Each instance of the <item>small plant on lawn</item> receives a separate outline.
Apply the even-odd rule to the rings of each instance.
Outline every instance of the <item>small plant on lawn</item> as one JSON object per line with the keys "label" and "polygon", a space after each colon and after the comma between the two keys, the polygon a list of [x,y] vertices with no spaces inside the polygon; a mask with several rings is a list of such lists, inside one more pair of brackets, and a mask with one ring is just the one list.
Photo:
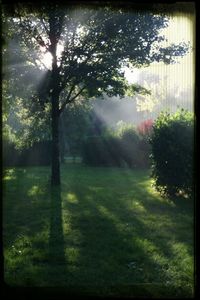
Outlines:
{"label": "small plant on lawn", "polygon": [[180,195],[184,195],[186,197],[191,197],[193,193],[193,158],[194,136],[194,121],[193,114],[185,110],[181,109],[174,114],[170,114],[167,112],[162,112],[155,122],[151,139],[152,153],[152,168],[153,170],[152,175],[155,180],[155,185],[157,190],[166,196],[173,197]]}

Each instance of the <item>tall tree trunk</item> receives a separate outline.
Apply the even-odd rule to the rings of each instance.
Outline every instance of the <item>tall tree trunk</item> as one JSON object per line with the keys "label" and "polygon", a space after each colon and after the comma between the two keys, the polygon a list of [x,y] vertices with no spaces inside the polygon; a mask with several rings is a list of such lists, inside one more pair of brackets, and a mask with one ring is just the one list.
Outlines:
{"label": "tall tree trunk", "polygon": [[60,162],[63,164],[65,161],[64,156],[65,158],[65,143],[63,131],[64,126],[63,123],[63,119],[60,115],[59,126],[59,137],[60,153]]}
{"label": "tall tree trunk", "polygon": [[53,186],[60,185],[60,163],[59,156],[60,158],[59,143],[59,97],[59,93],[55,91],[53,91],[52,96],[52,166],[51,183]]}
{"label": "tall tree trunk", "polygon": [[60,161],[59,140],[59,97],[60,93],[59,88],[59,77],[58,70],[56,52],[57,44],[54,39],[52,45],[52,58],[53,56],[52,63],[52,92],[51,96],[52,112],[52,167],[51,184],[52,186],[56,186],[60,185]]}
{"label": "tall tree trunk", "polygon": [[59,118],[60,114],[59,109],[59,98],[61,90],[60,91],[59,82],[60,78],[59,77],[59,69],[57,63],[57,58],[56,54],[57,46],[60,36],[63,22],[63,14],[59,15],[57,10],[51,7],[49,14],[49,26],[50,30],[49,33],[49,37],[51,44],[49,47],[49,50],[52,56],[52,62],[51,93],[52,115],[52,164],[51,185],[56,186],[60,185],[60,167],[59,134]]}

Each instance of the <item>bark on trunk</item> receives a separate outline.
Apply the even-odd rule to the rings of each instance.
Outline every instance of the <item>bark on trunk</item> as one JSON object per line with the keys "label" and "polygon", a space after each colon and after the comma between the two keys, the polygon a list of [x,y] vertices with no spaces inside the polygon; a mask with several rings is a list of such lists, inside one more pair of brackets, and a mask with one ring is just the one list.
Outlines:
{"label": "bark on trunk", "polygon": [[60,185],[60,163],[59,159],[60,155],[59,146],[59,102],[59,93],[56,93],[55,90],[52,94],[52,165],[51,184],[54,186]]}
{"label": "bark on trunk", "polygon": [[49,36],[51,44],[49,47],[49,50],[52,55],[52,76],[51,80],[52,80],[51,84],[52,90],[51,88],[52,118],[52,164],[51,185],[56,186],[60,185],[60,164],[59,141],[59,98],[60,93],[59,82],[59,72],[57,62],[57,58],[56,53],[58,41],[60,37],[63,19],[63,14],[58,18],[56,10],[50,10],[49,17],[49,25],[50,29]]}

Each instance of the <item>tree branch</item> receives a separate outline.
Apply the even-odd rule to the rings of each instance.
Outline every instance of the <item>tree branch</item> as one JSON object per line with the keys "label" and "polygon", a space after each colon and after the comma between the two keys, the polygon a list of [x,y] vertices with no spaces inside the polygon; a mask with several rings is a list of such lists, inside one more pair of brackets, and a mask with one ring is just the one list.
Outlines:
{"label": "tree branch", "polygon": [[40,16],[40,20],[48,36],[49,36],[49,31],[45,23],[43,18],[41,17]]}
{"label": "tree branch", "polygon": [[71,92],[72,94],[74,87],[75,89],[75,85],[74,83],[71,87],[71,88],[68,94],[66,99],[61,106],[60,111],[59,109],[59,114],[61,114],[69,100],[71,96]]}
{"label": "tree branch", "polygon": [[75,83],[70,90],[70,91],[66,99],[62,105],[59,111],[59,114],[61,114],[67,104],[73,102],[73,100],[75,100],[81,93],[85,88],[87,86],[85,86],[82,88],[80,90],[77,94],[70,99],[71,94],[75,86]]}
{"label": "tree branch", "polygon": [[73,100],[75,100],[81,93],[86,87],[85,85],[82,89],[81,87],[81,89],[75,96],[68,100],[70,101],[66,102],[69,103],[73,102]]}

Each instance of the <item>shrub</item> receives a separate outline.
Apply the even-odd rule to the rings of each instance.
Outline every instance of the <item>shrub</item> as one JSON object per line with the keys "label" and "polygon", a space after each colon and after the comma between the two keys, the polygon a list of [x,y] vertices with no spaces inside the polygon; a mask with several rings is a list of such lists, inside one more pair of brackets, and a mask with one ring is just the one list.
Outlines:
{"label": "shrub", "polygon": [[107,136],[106,137],[100,136],[90,136],[92,137],[87,137],[83,144],[82,150],[82,154],[83,162],[88,165],[95,166],[116,166],[120,167],[121,165],[119,151],[119,142],[117,137]]}
{"label": "shrub", "polygon": [[41,142],[34,143],[32,147],[29,149],[28,150],[26,154],[27,156],[27,162],[26,160],[27,165],[31,165],[35,166],[42,165],[50,165],[51,163],[51,141],[39,141]]}
{"label": "shrub", "polygon": [[153,120],[151,119],[147,119],[149,120],[146,120],[140,123],[137,128],[138,133],[146,139],[151,136],[153,128]]}
{"label": "shrub", "polygon": [[139,167],[139,160],[140,156],[139,149],[140,139],[138,134],[135,129],[129,128],[128,128],[122,133],[120,147],[121,145],[121,151],[120,151],[123,158],[127,165],[131,168],[135,168]]}
{"label": "shrub", "polygon": [[103,138],[105,147],[106,147],[107,151],[109,154],[109,162],[108,164],[109,166],[120,167],[124,166],[124,163],[121,151],[121,147],[120,146],[121,142],[119,137],[110,135],[108,136],[106,136]]}
{"label": "shrub", "polygon": [[2,163],[4,167],[8,167],[17,166],[18,163],[20,159],[20,155],[19,151],[16,150],[15,147],[14,143],[13,143],[8,140],[3,140],[2,143]]}
{"label": "shrub", "polygon": [[[152,120],[148,120],[143,122],[136,128],[131,124],[127,124],[123,122],[119,122],[118,129],[117,133],[120,138],[120,145],[121,149],[120,152],[124,161],[129,168],[149,168],[150,166],[150,159],[149,161],[150,149],[149,138],[153,121]],[[147,130],[139,130],[145,128]]]}
{"label": "shrub", "polygon": [[8,141],[3,141],[3,166],[6,167],[14,167],[29,166],[50,165],[51,161],[51,141],[44,141],[38,142],[33,144],[33,146],[27,149],[24,149],[20,151],[15,148],[14,144]]}
{"label": "shrub", "polygon": [[93,137],[89,137],[84,141],[83,145],[83,149],[82,153],[83,161],[85,164],[93,166],[97,166],[105,163],[103,161],[101,158],[102,156],[103,144],[100,137],[92,136]]}
{"label": "shrub", "polygon": [[149,167],[149,156],[150,152],[149,147],[149,143],[142,137],[141,137],[133,126],[123,124],[123,127],[118,128],[118,132],[114,132],[107,130],[104,135],[98,136],[93,136],[87,137],[83,144],[82,150],[82,154],[83,162],[88,165],[95,166],[107,166],[122,167],[126,166],[130,168],[145,168]]}
{"label": "shrub", "polygon": [[140,168],[150,168],[150,162],[151,146],[148,139],[146,137],[142,137],[140,140],[138,150],[138,164]]}
{"label": "shrub", "polygon": [[192,113],[188,112],[183,109],[172,115],[166,112],[161,113],[157,119],[153,127],[153,131],[151,139],[152,153],[152,175],[155,180],[156,189],[163,194],[170,197],[174,197],[183,192],[186,196],[191,196],[193,192],[193,160],[194,122]]}
{"label": "shrub", "polygon": [[151,150],[150,139],[152,134],[153,128],[153,121],[151,118],[140,123],[137,127],[137,132],[139,133],[140,139],[139,149],[140,157],[140,163],[141,167],[145,168],[149,168],[150,166],[150,156]]}

